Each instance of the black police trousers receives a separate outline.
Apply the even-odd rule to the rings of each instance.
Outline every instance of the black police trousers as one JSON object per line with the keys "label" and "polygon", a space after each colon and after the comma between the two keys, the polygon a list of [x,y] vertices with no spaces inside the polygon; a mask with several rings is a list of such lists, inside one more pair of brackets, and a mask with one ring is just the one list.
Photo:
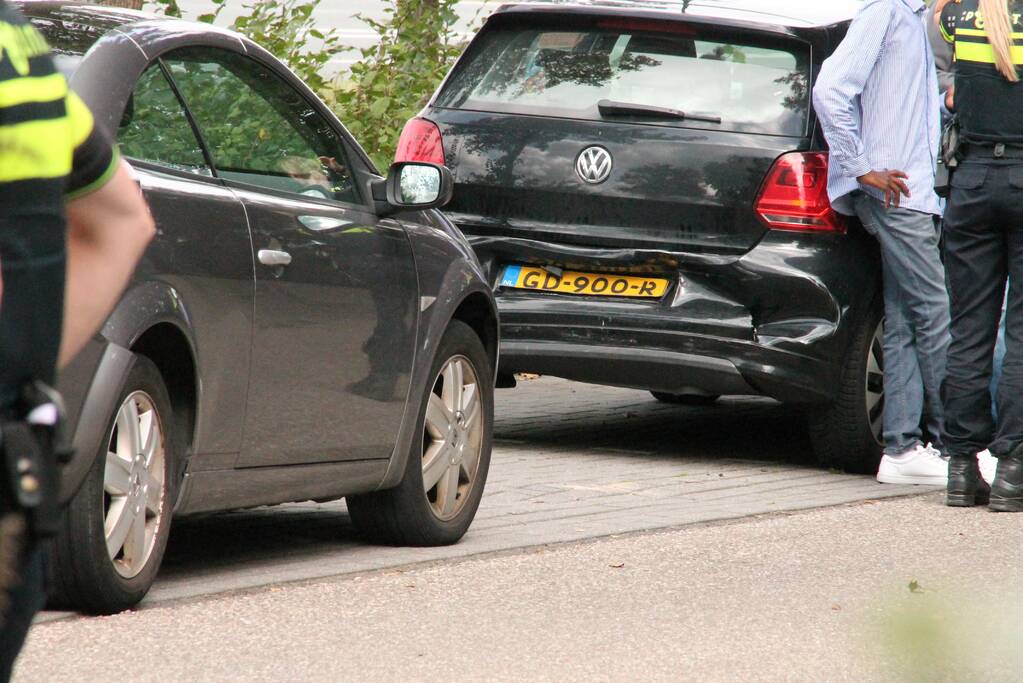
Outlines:
{"label": "black police trousers", "polygon": [[[951,341],[948,352],[947,373],[941,390],[945,416],[945,449],[952,456],[969,456],[987,448],[996,456],[1006,455],[1023,443],[1023,155],[1013,149],[1013,158],[995,158],[993,147],[972,147],[952,178],[950,194],[944,220],[945,259],[951,310]],[[990,390],[993,358],[1007,282],[1010,289],[1006,311],[1006,355],[996,397],[997,426],[993,419]]]}
{"label": "black police trousers", "polygon": [[15,661],[24,643],[35,616],[45,606],[47,599],[47,552],[44,544],[30,541],[28,547],[23,549],[18,567],[18,581],[7,589],[7,607],[0,615],[0,683],[7,683],[11,678]]}

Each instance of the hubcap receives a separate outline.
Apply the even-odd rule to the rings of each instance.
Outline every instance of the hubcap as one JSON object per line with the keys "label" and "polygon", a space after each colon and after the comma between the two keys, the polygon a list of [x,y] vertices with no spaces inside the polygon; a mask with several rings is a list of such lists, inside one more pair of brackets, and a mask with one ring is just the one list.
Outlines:
{"label": "hubcap", "polygon": [[427,406],[423,441],[424,445],[422,461],[424,490],[434,514],[441,520],[450,520],[460,512],[475,484],[483,444],[484,422],[482,400],[476,374],[470,361],[462,356],[455,356],[447,361],[436,378]]}
{"label": "hubcap", "polygon": [[104,482],[104,527],[108,554],[118,574],[125,578],[132,578],[140,573],[151,555],[163,516],[165,459],[162,422],[150,396],[144,392],[137,391],[128,396],[119,408],[109,442],[106,458]]}
{"label": "hubcap", "polygon": [[882,444],[883,428],[884,398],[884,365],[883,342],[883,319],[876,329],[872,339],[868,356],[865,383],[865,390],[866,410],[870,424],[870,428],[878,444]]}

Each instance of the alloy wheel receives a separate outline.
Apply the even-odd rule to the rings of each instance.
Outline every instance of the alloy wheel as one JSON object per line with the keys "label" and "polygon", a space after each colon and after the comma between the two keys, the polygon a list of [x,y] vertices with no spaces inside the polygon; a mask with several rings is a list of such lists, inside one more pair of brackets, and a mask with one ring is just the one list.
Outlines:
{"label": "alloy wheel", "polygon": [[460,512],[476,482],[482,450],[484,430],[484,412],[477,374],[468,358],[460,355],[451,358],[444,364],[435,380],[426,409],[422,463],[423,487],[434,515],[440,520],[450,520]]}
{"label": "alloy wheel", "polygon": [[127,397],[118,410],[108,446],[104,478],[104,527],[107,551],[117,573],[125,578],[133,578],[143,570],[153,551],[164,513],[165,446],[163,424],[152,398],[144,392],[136,391]]}
{"label": "alloy wheel", "polygon": [[884,394],[884,362],[883,339],[883,319],[878,325],[871,340],[870,348],[868,354],[865,377],[865,391],[866,413],[870,422],[870,428],[873,435],[878,444],[882,443],[883,434]]}

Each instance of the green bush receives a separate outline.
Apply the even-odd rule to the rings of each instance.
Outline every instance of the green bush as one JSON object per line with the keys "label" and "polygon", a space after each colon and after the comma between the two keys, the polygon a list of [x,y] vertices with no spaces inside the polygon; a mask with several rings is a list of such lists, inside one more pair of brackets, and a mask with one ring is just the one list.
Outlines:
{"label": "green bush", "polygon": [[[253,0],[230,27],[256,41],[284,62],[329,104],[382,170],[389,166],[402,128],[426,103],[464,46],[455,30],[457,0],[386,0],[385,16],[381,22],[362,16],[357,17],[377,34],[377,44],[361,51],[361,57],[345,74],[324,74],[325,67],[334,56],[351,48],[342,44],[336,31],[318,29],[312,15],[322,0]],[[160,11],[170,16],[182,17],[182,13],[175,0],[148,0]],[[224,10],[225,0],[210,0],[211,11],[194,18],[212,24]],[[315,40],[320,44],[315,50],[309,45]]]}

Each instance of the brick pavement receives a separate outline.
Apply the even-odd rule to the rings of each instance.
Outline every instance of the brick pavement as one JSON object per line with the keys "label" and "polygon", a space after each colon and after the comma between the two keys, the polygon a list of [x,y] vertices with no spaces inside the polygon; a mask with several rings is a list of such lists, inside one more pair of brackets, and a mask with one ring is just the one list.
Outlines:
{"label": "brick pavement", "polygon": [[229,513],[176,523],[161,576],[145,604],[261,586],[618,534],[925,492],[919,487],[881,486],[870,478],[820,470],[813,464],[801,417],[769,400],[726,398],[713,407],[695,408],[661,404],[644,392],[574,383],[545,377],[497,393],[496,441],[488,485],[477,519],[462,543],[448,548],[382,548],[361,543],[351,526],[343,502],[296,504]]}

